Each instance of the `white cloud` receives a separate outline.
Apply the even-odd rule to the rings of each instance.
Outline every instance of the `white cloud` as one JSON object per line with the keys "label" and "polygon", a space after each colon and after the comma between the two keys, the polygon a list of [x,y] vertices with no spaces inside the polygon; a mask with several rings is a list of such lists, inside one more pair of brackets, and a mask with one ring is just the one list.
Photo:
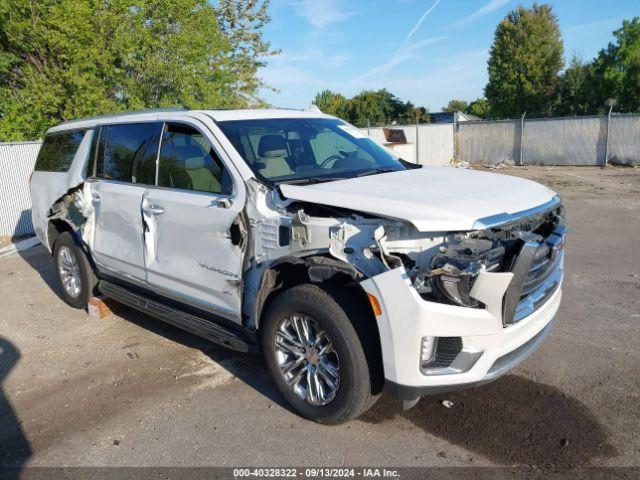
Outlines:
{"label": "white cloud", "polygon": [[356,12],[344,10],[340,1],[336,0],[300,0],[292,4],[297,15],[306,19],[312,25],[317,28],[323,29],[334,24],[343,22],[347,20],[355,14]]}
{"label": "white cloud", "polygon": [[490,1],[469,15],[456,22],[453,23],[446,27],[447,30],[456,29],[461,28],[470,24],[482,17],[500,8],[510,2],[512,0],[490,0]]}
{"label": "white cloud", "polygon": [[344,53],[336,54],[329,57],[323,62],[326,67],[331,68],[339,68],[344,66],[348,63],[351,58],[350,54]]}
{"label": "white cloud", "polygon": [[432,111],[439,111],[451,98],[461,98],[469,101],[481,96],[487,80],[486,64],[490,53],[487,49],[462,52],[447,59],[437,68],[422,75],[412,75],[401,77],[395,76],[384,82],[386,87],[400,97],[406,100],[410,100],[416,104],[426,106]]}
{"label": "white cloud", "polygon": [[398,51],[386,62],[370,70],[352,81],[356,83],[364,81],[371,78],[378,77],[382,79],[387,72],[398,65],[407,61],[419,58],[417,51],[425,46],[437,43],[448,37],[445,36],[435,37],[427,38],[404,47],[403,51]]}
{"label": "white cloud", "polygon": [[438,42],[445,37],[438,37],[421,41],[410,46],[411,39],[441,0],[434,0],[430,7],[424,12],[413,26],[406,36],[404,41],[389,60],[381,65],[370,70],[353,81],[361,81],[374,76],[384,77],[387,72],[392,68],[410,59],[415,58],[413,54],[416,50],[428,44]]}
{"label": "white cloud", "polygon": [[622,24],[624,17],[618,17],[614,18],[610,18],[610,19],[587,23],[566,28],[561,32],[564,34],[570,33],[576,31],[587,29],[593,29],[601,27],[607,27],[611,28]]}

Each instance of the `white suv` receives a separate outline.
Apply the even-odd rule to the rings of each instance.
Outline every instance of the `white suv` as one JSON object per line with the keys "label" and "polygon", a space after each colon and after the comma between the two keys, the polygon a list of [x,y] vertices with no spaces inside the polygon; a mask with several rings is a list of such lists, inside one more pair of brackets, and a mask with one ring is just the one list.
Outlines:
{"label": "white suv", "polygon": [[423,167],[404,161],[340,119],[317,112],[289,110],[238,110],[216,111],[165,110],[130,113],[67,122],[48,130],[31,180],[35,233],[53,255],[62,296],[69,305],[82,309],[97,292],[237,351],[261,351],[278,388],[299,414],[322,423],[336,423],[352,419],[371,407],[383,390],[410,405],[426,394],[476,385],[494,379],[528,356],[549,332],[560,303],[563,270],[564,212],[556,193],[538,184],[514,177],[447,167]]}

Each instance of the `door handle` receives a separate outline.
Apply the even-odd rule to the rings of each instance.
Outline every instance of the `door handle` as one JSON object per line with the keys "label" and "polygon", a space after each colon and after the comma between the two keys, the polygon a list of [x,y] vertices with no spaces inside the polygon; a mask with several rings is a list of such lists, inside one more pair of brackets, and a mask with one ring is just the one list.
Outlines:
{"label": "door handle", "polygon": [[91,192],[92,202],[97,203],[99,203],[101,200],[101,196],[96,192]]}
{"label": "door handle", "polygon": [[232,203],[231,199],[227,198],[221,198],[216,201],[217,205],[218,206],[222,208],[230,208],[232,204]]}
{"label": "door handle", "polygon": [[151,215],[160,215],[164,213],[165,209],[162,207],[154,205],[150,205],[148,206],[144,206],[143,209],[144,212]]}

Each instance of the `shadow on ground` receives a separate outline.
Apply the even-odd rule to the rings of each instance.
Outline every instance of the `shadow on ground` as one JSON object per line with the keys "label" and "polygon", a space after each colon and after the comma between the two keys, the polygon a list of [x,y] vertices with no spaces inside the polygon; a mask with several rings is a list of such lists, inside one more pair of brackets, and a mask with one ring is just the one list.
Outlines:
{"label": "shadow on ground", "polygon": [[[404,417],[427,433],[484,456],[497,463],[504,465],[530,465],[546,468],[571,468],[590,464],[595,457],[613,457],[617,452],[609,445],[606,432],[595,417],[583,404],[554,387],[509,374],[485,386],[458,392],[423,398],[414,409],[403,412],[397,403],[385,397],[373,408],[360,419],[373,424],[378,424],[398,416]],[[454,402],[449,409],[443,405],[443,400]]]}
{"label": "shadow on ground", "polygon": [[5,338],[0,337],[0,467],[13,467],[11,473],[17,475],[21,466],[31,457],[32,451],[29,443],[25,435],[20,422],[4,391],[3,383],[20,358],[19,352],[15,346]]}

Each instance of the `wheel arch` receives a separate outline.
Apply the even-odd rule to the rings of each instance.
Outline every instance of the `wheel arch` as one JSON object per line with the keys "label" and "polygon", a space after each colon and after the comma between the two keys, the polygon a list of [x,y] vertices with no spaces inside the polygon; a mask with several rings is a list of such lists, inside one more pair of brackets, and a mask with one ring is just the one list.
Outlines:
{"label": "wheel arch", "polygon": [[67,221],[63,219],[57,218],[49,220],[47,227],[47,243],[50,251],[53,253],[53,250],[55,243],[62,233],[67,232],[71,234],[76,240],[76,241],[80,241],[80,239],[75,228]]}
{"label": "wheel arch", "polygon": [[376,317],[373,311],[366,292],[358,281],[364,279],[361,273],[348,263],[324,255],[311,255],[306,257],[284,257],[275,261],[264,270],[254,303],[255,329],[259,337],[261,333],[261,326],[271,303],[279,293],[302,284],[311,284],[316,285],[332,297],[345,312],[355,329],[364,347],[368,362],[373,371],[373,389],[380,392],[384,385],[384,377],[380,336]]}

